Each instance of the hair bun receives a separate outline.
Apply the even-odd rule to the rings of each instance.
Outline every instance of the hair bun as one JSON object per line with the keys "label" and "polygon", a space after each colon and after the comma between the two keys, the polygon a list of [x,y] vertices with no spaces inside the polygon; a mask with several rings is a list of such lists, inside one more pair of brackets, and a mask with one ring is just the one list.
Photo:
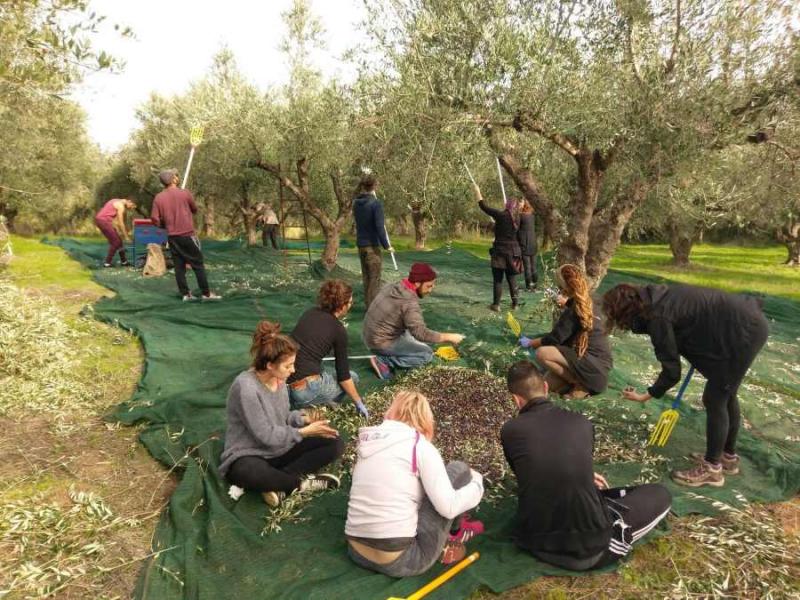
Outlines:
{"label": "hair bun", "polygon": [[256,331],[256,335],[260,338],[267,338],[272,337],[276,335],[280,332],[281,327],[279,323],[275,323],[265,320],[261,320],[258,324]]}

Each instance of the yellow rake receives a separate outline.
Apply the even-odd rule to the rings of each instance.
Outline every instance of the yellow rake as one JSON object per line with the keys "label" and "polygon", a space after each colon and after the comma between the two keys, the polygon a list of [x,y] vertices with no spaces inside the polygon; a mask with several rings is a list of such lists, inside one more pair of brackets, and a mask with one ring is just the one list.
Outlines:
{"label": "yellow rake", "polygon": [[391,597],[387,600],[419,600],[440,586],[454,576],[477,560],[480,556],[479,552],[474,552],[446,571],[438,577],[411,595],[404,599],[403,598]]}
{"label": "yellow rake", "polygon": [[519,322],[510,311],[507,314],[506,321],[508,325],[514,334],[518,338],[521,334],[521,326]]}
{"label": "yellow rake", "polygon": [[678,421],[680,415],[677,409],[680,404],[683,395],[694,372],[694,367],[691,365],[670,408],[662,412],[652,432],[648,441],[648,446],[656,446],[663,447],[667,442]]}
{"label": "yellow rake", "polygon": [[459,359],[460,355],[456,349],[452,346],[441,346],[433,353],[437,356],[445,360],[451,361]]}

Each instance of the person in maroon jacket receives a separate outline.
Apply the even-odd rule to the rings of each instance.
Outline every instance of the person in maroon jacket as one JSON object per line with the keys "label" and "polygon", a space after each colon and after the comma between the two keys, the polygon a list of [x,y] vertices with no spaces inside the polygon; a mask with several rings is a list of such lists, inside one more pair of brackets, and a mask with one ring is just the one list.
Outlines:
{"label": "person in maroon jacket", "polygon": [[167,230],[169,245],[173,259],[176,281],[184,302],[197,299],[189,289],[186,278],[186,264],[190,265],[196,276],[198,285],[201,290],[201,300],[219,300],[221,297],[211,292],[206,276],[200,242],[194,231],[193,214],[198,211],[191,192],[178,187],[179,180],[176,169],[162,171],[158,176],[165,189],[155,197],[151,213],[151,218],[155,224]]}
{"label": "person in maroon jacket", "polygon": [[109,242],[109,249],[103,267],[112,267],[115,254],[119,252],[121,266],[129,266],[123,242],[129,238],[125,223],[125,215],[126,209],[134,210],[137,205],[130,199],[119,199],[115,198],[107,201],[95,216],[95,223]]}

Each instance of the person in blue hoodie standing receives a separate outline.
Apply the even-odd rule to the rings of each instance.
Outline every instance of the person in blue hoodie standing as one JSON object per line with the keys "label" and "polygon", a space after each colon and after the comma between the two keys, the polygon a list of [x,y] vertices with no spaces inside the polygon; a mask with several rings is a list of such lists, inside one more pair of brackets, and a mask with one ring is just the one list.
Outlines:
{"label": "person in blue hoodie standing", "polygon": [[361,266],[365,303],[367,308],[378,293],[380,286],[382,263],[382,248],[388,251],[393,252],[388,239],[384,221],[383,205],[376,195],[377,179],[372,173],[364,174],[359,186],[361,193],[353,202],[353,212],[356,225],[357,243]]}

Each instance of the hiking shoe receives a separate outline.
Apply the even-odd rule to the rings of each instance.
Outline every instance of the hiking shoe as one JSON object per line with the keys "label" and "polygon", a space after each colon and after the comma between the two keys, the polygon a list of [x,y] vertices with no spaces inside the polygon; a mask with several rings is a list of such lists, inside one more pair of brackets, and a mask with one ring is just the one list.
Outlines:
{"label": "hiking shoe", "polygon": [[183,303],[184,302],[189,302],[197,300],[197,297],[196,297],[190,292],[182,296]]}
{"label": "hiking shoe", "polygon": [[371,356],[370,359],[370,364],[377,377],[381,380],[388,380],[392,378],[392,372],[390,368],[382,362],[375,356]]}
{"label": "hiking shoe", "polygon": [[484,526],[482,522],[478,520],[469,520],[467,515],[463,515],[460,521],[458,530],[454,533],[450,533],[448,540],[449,542],[458,543],[465,543],[474,537],[483,533],[484,531]]}
{"label": "hiking shoe", "polygon": [[466,546],[462,543],[449,541],[445,543],[440,561],[444,565],[450,565],[458,562],[464,559],[466,555]]}
{"label": "hiking shoe", "polygon": [[[739,474],[739,469],[740,459],[738,455],[730,455],[724,452],[720,458],[723,474],[728,475],[735,475]],[[695,463],[699,463],[705,461],[705,454],[698,452],[690,453],[690,457]]]}
{"label": "hiking shoe", "polygon": [[263,491],[262,496],[266,504],[272,508],[277,508],[286,497],[286,493],[282,491],[269,491],[264,493]]}
{"label": "hiking shoe", "polygon": [[489,310],[499,313],[500,312],[500,308],[499,304],[492,304],[488,306]]}
{"label": "hiking shoe", "polygon": [[704,459],[693,468],[683,471],[676,470],[671,473],[671,477],[676,483],[690,487],[698,487],[708,485],[715,487],[721,487],[725,485],[725,480],[721,465],[714,465]]}
{"label": "hiking shoe", "polygon": [[222,296],[216,294],[212,292],[207,293],[209,294],[205,294],[201,296],[201,301],[218,301],[222,299]]}
{"label": "hiking shoe", "polygon": [[320,474],[311,475],[301,481],[299,491],[302,492],[324,491],[330,488],[338,488],[340,485],[340,480],[336,475],[325,473]]}

